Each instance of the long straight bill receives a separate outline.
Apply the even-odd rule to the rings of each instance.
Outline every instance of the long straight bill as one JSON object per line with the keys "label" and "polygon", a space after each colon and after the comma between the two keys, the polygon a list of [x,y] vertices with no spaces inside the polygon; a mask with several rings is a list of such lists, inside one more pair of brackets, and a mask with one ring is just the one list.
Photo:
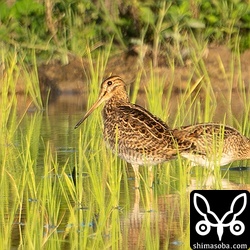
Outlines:
{"label": "long straight bill", "polygon": [[81,120],[75,125],[74,129],[78,128],[85,120],[96,108],[100,106],[100,103],[101,105],[103,101],[104,101],[106,100],[102,97],[104,96],[100,96],[98,99],[93,105],[87,112]]}

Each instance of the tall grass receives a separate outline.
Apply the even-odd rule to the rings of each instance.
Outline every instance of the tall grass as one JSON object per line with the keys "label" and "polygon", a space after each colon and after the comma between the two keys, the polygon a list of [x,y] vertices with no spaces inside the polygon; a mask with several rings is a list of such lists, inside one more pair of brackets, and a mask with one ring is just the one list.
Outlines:
{"label": "tall grass", "polygon": [[43,103],[41,93],[38,76],[38,71],[37,67],[38,67],[37,63],[36,54],[35,50],[32,50],[31,53],[31,59],[32,67],[27,67],[25,61],[25,54],[24,57],[19,61],[21,61],[20,66],[23,70],[23,74],[26,81],[25,88],[25,94],[30,97],[36,109],[41,110],[45,107],[46,103],[44,105]]}
{"label": "tall grass", "polygon": [[[2,73],[1,71],[2,78],[0,86],[1,86],[0,92],[1,94],[1,104],[0,121],[1,135],[4,136],[12,135],[12,131],[14,131],[13,125],[16,123],[16,118],[17,100],[15,95],[15,91],[17,79],[16,71],[17,69],[16,65],[17,61],[16,54],[12,55],[12,54],[7,55],[4,50],[3,52],[2,50]],[[9,127],[10,124],[10,129],[8,129]],[[8,131],[9,130],[9,133],[7,133]],[[0,140],[3,141],[5,140]]]}
{"label": "tall grass", "polygon": [[[10,52],[3,49],[1,51],[1,56],[2,70],[1,74],[3,77],[1,81],[1,90],[0,88],[1,96],[1,100],[3,103],[3,114],[8,116],[10,111],[16,111],[16,107],[17,103],[16,93],[22,94],[26,95],[29,101],[36,109],[41,110],[43,109],[43,104],[41,96],[40,88],[39,84],[37,68],[37,62],[36,55],[34,49],[32,52],[32,66],[28,66],[25,57],[28,52],[19,52],[16,50]],[[9,108],[13,106],[13,109]],[[15,124],[15,122],[12,123]]]}

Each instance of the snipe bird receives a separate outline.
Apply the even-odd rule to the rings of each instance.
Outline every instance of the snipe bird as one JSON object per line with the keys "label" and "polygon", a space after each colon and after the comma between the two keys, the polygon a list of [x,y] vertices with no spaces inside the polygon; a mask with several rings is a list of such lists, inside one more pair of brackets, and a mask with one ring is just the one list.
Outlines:
{"label": "snipe bird", "polygon": [[186,150],[181,152],[180,151],[180,155],[188,159],[196,165],[198,165],[213,169],[216,166],[222,166],[230,163],[234,161],[239,160],[250,159],[250,139],[244,136],[238,131],[234,128],[229,126],[215,123],[205,123],[203,124],[198,124],[194,125],[184,126],[178,129],[173,130],[173,135],[178,145],[185,145]]}
{"label": "snipe bird", "polygon": [[102,113],[104,125],[104,139],[111,150],[126,161],[131,164],[135,173],[135,187],[139,187],[139,165],[152,166],[174,158],[177,154],[178,150],[174,141],[172,133],[168,126],[161,120],[142,107],[135,104],[130,103],[125,84],[121,77],[117,76],[111,76],[102,82],[98,99],[86,113],[84,117],[76,124],[75,129],[99,106],[105,101],[105,105]]}

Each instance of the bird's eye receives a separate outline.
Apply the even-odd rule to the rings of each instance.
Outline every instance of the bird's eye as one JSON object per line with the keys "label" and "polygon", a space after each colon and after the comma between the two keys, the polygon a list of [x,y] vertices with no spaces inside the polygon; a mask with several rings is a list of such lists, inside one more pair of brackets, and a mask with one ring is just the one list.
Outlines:
{"label": "bird's eye", "polygon": [[112,81],[108,81],[107,83],[110,87],[112,85]]}

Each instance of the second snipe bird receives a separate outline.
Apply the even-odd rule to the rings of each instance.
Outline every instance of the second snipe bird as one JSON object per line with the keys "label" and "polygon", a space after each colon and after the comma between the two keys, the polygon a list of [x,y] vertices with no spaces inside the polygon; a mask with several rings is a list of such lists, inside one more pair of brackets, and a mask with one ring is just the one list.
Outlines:
{"label": "second snipe bird", "polygon": [[117,153],[122,158],[132,165],[135,175],[135,186],[139,187],[139,165],[152,166],[174,158],[180,150],[180,146],[177,150],[175,141],[173,139],[172,130],[161,120],[143,108],[135,104],[130,103],[124,81],[118,76],[111,76],[102,82],[99,96],[97,100],[80,121],[76,124],[75,129],[100,105],[104,102],[106,102],[103,110],[104,134],[104,139],[113,152]]}
{"label": "second snipe bird", "polygon": [[177,143],[181,145],[185,145],[185,151],[180,152],[180,155],[190,160],[194,165],[198,165],[206,167],[212,169],[216,166],[222,166],[230,163],[234,161],[239,160],[250,159],[250,139],[244,136],[238,131],[236,129],[226,125],[214,123],[201,123],[203,124],[198,124],[186,126],[173,130],[173,135]]}

